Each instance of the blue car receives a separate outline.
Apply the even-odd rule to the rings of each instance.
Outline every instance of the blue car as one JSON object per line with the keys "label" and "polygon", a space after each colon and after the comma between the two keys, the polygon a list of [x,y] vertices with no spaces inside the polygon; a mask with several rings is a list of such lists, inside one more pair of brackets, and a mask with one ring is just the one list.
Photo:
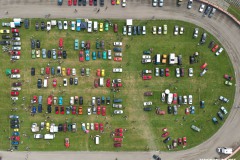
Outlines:
{"label": "blue car", "polygon": [[36,107],[34,106],[33,105],[31,113],[34,113],[35,115],[36,111]]}
{"label": "blue car", "polygon": [[102,56],[102,57],[105,61],[107,59],[107,55],[106,51],[103,51]]}
{"label": "blue car", "polygon": [[42,57],[44,60],[47,56],[46,53],[46,49],[42,49]]}
{"label": "blue car", "polygon": [[57,56],[56,49],[52,49],[52,57],[53,59],[57,59]]}
{"label": "blue car", "polygon": [[59,105],[63,105],[63,98],[61,97],[59,97],[58,100]]}
{"label": "blue car", "polygon": [[66,107],[66,114],[69,115],[70,113],[70,107]]}
{"label": "blue car", "polygon": [[81,30],[80,24],[81,26],[81,20],[79,19],[77,19],[76,24],[76,30],[79,31]]}
{"label": "blue car", "polygon": [[192,106],[190,108],[190,113],[193,114],[195,113],[195,108],[196,107]]}
{"label": "blue car", "polygon": [[55,68],[53,67],[51,67],[51,74],[54,75],[55,75]]}
{"label": "blue car", "polygon": [[92,53],[92,59],[95,60],[96,60],[96,52],[94,50]]}
{"label": "blue car", "polygon": [[79,49],[79,40],[77,39],[75,39],[74,44],[74,49],[77,50]]}
{"label": "blue car", "polygon": [[90,50],[85,50],[85,60],[88,61],[90,60],[90,55],[88,54],[90,54],[89,51]]}
{"label": "blue car", "polygon": [[85,47],[85,42],[83,40],[81,43],[81,48],[84,49]]}
{"label": "blue car", "polygon": [[42,104],[39,104],[38,107],[38,113],[42,113]]}
{"label": "blue car", "polygon": [[98,58],[101,58],[101,53],[102,52],[98,51]]}
{"label": "blue car", "polygon": [[105,97],[103,95],[101,98],[101,104],[105,104]]}
{"label": "blue car", "polygon": [[12,141],[12,145],[18,145],[20,143],[17,141]]}
{"label": "blue car", "polygon": [[15,136],[19,136],[20,135],[19,132],[12,132],[12,135]]}
{"label": "blue car", "polygon": [[38,99],[38,104],[42,104],[42,96],[39,96]]}

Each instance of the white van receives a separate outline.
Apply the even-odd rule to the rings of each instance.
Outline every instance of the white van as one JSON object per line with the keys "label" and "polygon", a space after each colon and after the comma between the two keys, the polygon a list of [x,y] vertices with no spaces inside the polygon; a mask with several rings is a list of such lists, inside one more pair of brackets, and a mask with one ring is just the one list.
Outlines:
{"label": "white van", "polygon": [[45,134],[44,137],[44,139],[51,140],[49,139],[54,139],[55,135],[56,134]]}
{"label": "white van", "polygon": [[97,134],[95,137],[95,144],[99,144],[100,138],[99,134],[98,136]]}
{"label": "white van", "polygon": [[96,21],[94,21],[94,25],[93,30],[96,31],[98,30],[98,22]]}
{"label": "white van", "polygon": [[173,93],[169,93],[168,96],[167,104],[168,102],[168,104],[172,104],[173,98]]}
{"label": "white van", "polygon": [[48,87],[48,79],[44,79],[43,87],[46,88]]}
{"label": "white van", "polygon": [[11,74],[10,78],[15,79],[19,79],[21,77],[20,74]]}

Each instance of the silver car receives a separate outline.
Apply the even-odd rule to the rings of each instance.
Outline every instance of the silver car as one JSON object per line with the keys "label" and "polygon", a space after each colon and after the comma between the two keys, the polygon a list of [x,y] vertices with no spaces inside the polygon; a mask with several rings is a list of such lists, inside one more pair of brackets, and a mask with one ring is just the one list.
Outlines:
{"label": "silver car", "polygon": [[126,35],[127,34],[127,30],[126,26],[123,26],[123,35]]}
{"label": "silver car", "polygon": [[58,29],[61,30],[63,29],[63,26],[61,21],[58,21]]}
{"label": "silver car", "polygon": [[114,110],[114,114],[123,114],[123,110]]}

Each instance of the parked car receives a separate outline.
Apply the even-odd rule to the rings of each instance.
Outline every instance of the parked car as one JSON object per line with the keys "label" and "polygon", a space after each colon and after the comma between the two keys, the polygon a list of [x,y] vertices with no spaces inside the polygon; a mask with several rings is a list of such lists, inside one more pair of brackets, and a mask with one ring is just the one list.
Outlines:
{"label": "parked car", "polygon": [[194,125],[191,125],[191,128],[195,131],[200,132],[201,130],[201,129]]}

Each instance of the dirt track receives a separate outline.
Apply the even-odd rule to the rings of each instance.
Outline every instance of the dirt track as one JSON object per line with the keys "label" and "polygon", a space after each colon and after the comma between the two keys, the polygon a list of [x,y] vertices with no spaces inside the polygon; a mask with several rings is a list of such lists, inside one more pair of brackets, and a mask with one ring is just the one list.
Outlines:
{"label": "dirt track", "polygon": [[[195,1],[191,10],[186,9],[186,3],[179,7],[176,6],[176,0],[166,0],[163,8],[158,7],[154,8],[150,5],[151,0],[143,1],[145,0],[129,0],[126,9],[119,6],[110,6],[110,0],[105,1],[105,7],[108,3],[108,9],[101,7],[100,11],[97,15],[94,7],[87,6],[87,7],[67,7],[67,1],[65,0],[63,6],[60,7],[56,5],[56,0],[12,0],[0,2],[0,18],[7,17],[35,17],[44,18],[46,14],[51,14],[50,18],[95,18],[99,19],[114,18],[119,18],[124,19],[128,18],[139,19],[152,19],[154,15],[154,19],[172,19],[188,21],[204,28],[214,35],[222,44],[227,51],[235,69],[236,83],[236,88],[235,101],[229,116],[223,126],[209,139],[203,143],[189,150],[174,152],[162,152],[159,154],[163,160],[190,160],[195,159],[220,157],[216,152],[216,148],[220,146],[225,146],[229,147],[233,146],[240,145],[240,130],[239,126],[240,118],[240,109],[235,107],[239,105],[240,99],[239,90],[240,78],[239,80],[240,70],[240,27],[230,19],[222,13],[216,12],[213,18],[202,17],[198,10],[200,4]],[[97,159],[102,160],[115,160],[116,156],[120,160],[146,160],[151,159],[153,153],[160,153],[158,152],[31,152],[27,155],[29,160],[38,160],[49,159],[53,160],[74,159],[82,159],[93,160]],[[11,160],[15,159],[20,160],[25,160],[27,153],[25,152],[0,152],[4,160]],[[5,11],[9,11],[9,15],[4,15]],[[78,9],[78,13],[74,13],[74,9]]]}

